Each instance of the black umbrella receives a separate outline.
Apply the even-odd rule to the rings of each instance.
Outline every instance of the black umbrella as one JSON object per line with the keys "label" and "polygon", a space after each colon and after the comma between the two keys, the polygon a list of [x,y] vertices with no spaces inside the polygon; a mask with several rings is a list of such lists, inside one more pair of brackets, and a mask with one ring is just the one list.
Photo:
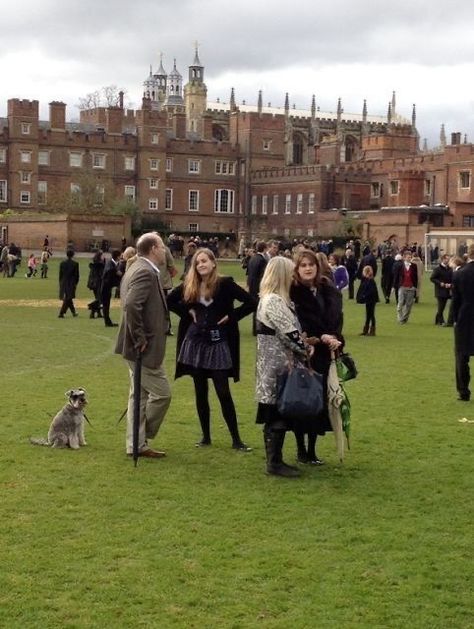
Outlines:
{"label": "black umbrella", "polygon": [[139,455],[139,439],[140,417],[141,380],[142,354],[138,349],[135,363],[135,367],[133,381],[134,390],[133,411],[133,418],[132,449],[134,464],[136,468]]}

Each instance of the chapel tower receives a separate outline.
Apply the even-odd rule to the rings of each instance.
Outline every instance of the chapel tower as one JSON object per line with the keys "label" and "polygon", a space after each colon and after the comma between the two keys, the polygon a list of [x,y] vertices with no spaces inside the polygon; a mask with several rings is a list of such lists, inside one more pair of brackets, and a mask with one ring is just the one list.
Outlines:
{"label": "chapel tower", "polygon": [[204,81],[204,68],[200,61],[198,53],[198,47],[196,43],[193,64],[189,66],[189,79],[184,88],[184,100],[186,111],[186,127],[188,132],[193,132],[199,134],[202,138],[203,132],[203,127],[202,116],[207,107],[207,87]]}

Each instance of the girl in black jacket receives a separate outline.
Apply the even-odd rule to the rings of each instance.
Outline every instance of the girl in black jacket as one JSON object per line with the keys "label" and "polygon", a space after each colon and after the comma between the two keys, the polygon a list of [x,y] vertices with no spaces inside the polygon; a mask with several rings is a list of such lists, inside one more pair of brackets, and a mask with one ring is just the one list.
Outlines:
{"label": "girl in black jacket", "polygon": [[[342,329],[342,296],[322,268],[319,262],[319,257],[310,250],[304,250],[295,257],[294,281],[290,291],[290,297],[294,304],[297,316],[309,344],[314,345],[314,352],[310,360],[312,369],[323,375],[324,405],[323,411],[306,425],[301,424],[295,431],[298,453],[297,457],[299,462],[320,465],[324,462],[316,455],[316,444],[317,436],[332,430],[328,415],[327,398],[327,377],[331,360],[331,350],[336,350],[343,344]],[[306,447],[304,434],[308,434],[308,442]]]}
{"label": "girl in black jacket", "polygon": [[[177,341],[177,353],[176,378],[185,375],[191,375],[194,382],[197,410],[202,430],[202,439],[196,444],[198,447],[211,445],[210,424],[210,410],[208,398],[208,379],[212,379],[221,407],[223,415],[232,438],[232,448],[246,452],[251,450],[240,438],[235,408],[229,386],[228,378],[232,376],[237,383],[239,379],[239,336],[238,321],[255,310],[256,305],[255,300],[229,277],[223,277],[217,274],[215,255],[209,250],[202,248],[194,254],[183,284],[170,292],[167,298],[169,309],[180,316]],[[234,310],[234,299],[243,303]]]}
{"label": "girl in black jacket", "polygon": [[361,281],[356,298],[357,303],[363,303],[366,307],[366,318],[364,327],[361,335],[375,336],[376,330],[375,310],[376,304],[379,300],[378,290],[374,278],[373,270],[371,266],[367,265],[362,270],[362,276]]}

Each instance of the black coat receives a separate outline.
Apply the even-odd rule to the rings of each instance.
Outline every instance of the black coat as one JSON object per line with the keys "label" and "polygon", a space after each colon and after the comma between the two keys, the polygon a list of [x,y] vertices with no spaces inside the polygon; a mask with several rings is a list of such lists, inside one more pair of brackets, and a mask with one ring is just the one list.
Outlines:
{"label": "black coat", "polygon": [[382,264],[381,271],[382,279],[391,283],[393,278],[393,268],[395,261],[394,257],[390,254],[385,256],[382,260]]}
{"label": "black coat", "polygon": [[377,286],[375,280],[372,278],[362,278],[359,288],[357,292],[356,299],[357,303],[362,304],[375,304],[379,302],[379,298]]}
{"label": "black coat", "polygon": [[87,284],[87,288],[93,291],[96,291],[100,289],[102,281],[102,277],[104,269],[104,264],[103,260],[99,259],[95,259],[89,263],[89,275]]}
{"label": "black coat", "polygon": [[349,280],[351,281],[355,280],[355,279],[357,275],[358,265],[356,260],[354,256],[349,256],[351,257],[345,257],[343,262],[347,270],[349,276]]}
{"label": "black coat", "polygon": [[[227,315],[230,320],[225,324],[228,342],[232,360],[232,376],[235,382],[239,381],[240,369],[240,341],[238,321],[252,312],[256,309],[256,301],[248,292],[235,283],[232,277],[222,277],[219,282],[209,310],[212,319],[208,321],[209,327],[215,327],[218,321]],[[175,378],[191,373],[187,366],[179,363],[177,359],[188,328],[193,321],[188,311],[192,309],[196,311],[206,307],[199,303],[183,302],[183,295],[184,284],[182,284],[170,292],[167,297],[167,301],[169,310],[179,315],[180,319],[178,330],[176,349],[176,367]],[[234,300],[240,301],[241,305],[234,309]]]}
{"label": "black coat", "polygon": [[452,301],[456,351],[466,355],[474,355],[474,262],[469,262],[453,274],[453,301]]}
{"label": "black coat", "polygon": [[441,284],[452,284],[453,278],[453,272],[451,268],[440,264],[433,271],[430,279],[435,285],[435,298],[444,298],[446,299],[451,297],[451,288],[449,287],[441,286]]}
{"label": "black coat", "polygon": [[260,253],[253,255],[248,262],[247,271],[247,283],[250,295],[256,299],[258,298],[260,283],[264,273],[267,263],[267,259]]}
{"label": "black coat", "polygon": [[[315,336],[320,338],[322,334],[328,334],[336,336],[339,340],[343,341],[342,332],[343,321],[342,304],[342,295],[334,286],[328,283],[322,284],[315,296],[310,288],[298,283],[291,286],[290,297],[294,304],[297,316],[303,331],[308,337]],[[331,358],[329,349],[326,344],[318,343],[315,348],[311,361],[313,368],[320,373],[327,375]]]}
{"label": "black coat", "polygon": [[[298,283],[291,286],[290,297],[294,304],[297,316],[303,332],[309,337],[314,336],[320,338],[322,334],[330,334],[335,336],[344,343],[344,339],[341,334],[343,321],[342,308],[342,295],[331,283],[322,284],[315,295],[310,288]],[[310,360],[312,368],[323,376],[324,403],[323,409],[314,422],[300,424],[300,432],[313,432],[317,434],[322,434],[332,430],[328,414],[327,380],[331,359],[331,351],[325,343],[317,343],[314,347],[314,352]]]}
{"label": "black coat", "polygon": [[104,268],[102,279],[102,290],[111,290],[112,288],[120,285],[121,276],[119,273],[120,270],[118,264],[111,259],[113,258],[109,258],[106,262]]}
{"label": "black coat", "polygon": [[79,281],[79,264],[74,260],[70,258],[67,258],[60,263],[59,272],[59,299],[71,299],[75,298],[76,287]]}
{"label": "black coat", "polygon": [[357,275],[358,279],[362,279],[362,271],[365,266],[371,266],[373,271],[374,277],[376,276],[377,272],[377,262],[375,256],[370,252],[362,258],[359,264]]}

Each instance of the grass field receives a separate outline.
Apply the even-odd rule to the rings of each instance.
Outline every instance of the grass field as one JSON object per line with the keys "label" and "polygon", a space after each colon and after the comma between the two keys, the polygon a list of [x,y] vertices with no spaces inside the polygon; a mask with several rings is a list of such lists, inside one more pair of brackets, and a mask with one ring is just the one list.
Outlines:
{"label": "grass field", "polygon": [[[460,418],[474,419],[474,404],[455,400],[452,329],[433,326],[435,307],[430,283],[425,276],[423,295],[407,326],[397,326],[394,305],[379,304],[376,313],[378,325],[376,338],[359,337],[365,308],[345,301],[345,331],[347,346],[357,361],[360,377],[347,385],[353,408],[353,445],[343,465],[338,464],[332,434],[322,437],[318,452],[327,465],[314,469],[304,468],[302,479],[289,480],[265,476],[261,428],[255,425],[254,381],[255,347],[248,319],[242,322],[242,379],[233,388],[243,439],[255,449],[248,455],[231,450],[227,432],[213,399],[213,447],[202,451],[193,446],[199,434],[190,379],[173,382],[173,401],[157,444],[169,454],[165,460],[140,460],[137,469],[124,454],[124,425],[115,425],[127,402],[128,376],[122,359],[112,353],[116,330],[106,328],[100,320],[91,321],[84,306],[78,318],[57,319],[57,259],[52,259],[49,279],[25,279],[23,268],[14,279],[0,279],[0,334],[2,350],[0,492],[0,626],[8,628],[92,627],[301,628],[363,627],[474,628],[473,579],[473,541],[474,423],[460,423]],[[63,403],[65,390],[75,386],[85,386],[89,397],[87,436],[89,447],[76,451],[33,447],[28,436],[46,436],[50,418]],[[91,295],[85,287],[88,260],[81,261],[80,305]],[[225,263],[220,270],[243,281],[240,266]],[[168,344],[166,364],[172,380],[175,337]],[[284,448],[287,461],[295,460],[295,442],[289,434]],[[119,321],[119,308],[114,304],[113,319]]]}

